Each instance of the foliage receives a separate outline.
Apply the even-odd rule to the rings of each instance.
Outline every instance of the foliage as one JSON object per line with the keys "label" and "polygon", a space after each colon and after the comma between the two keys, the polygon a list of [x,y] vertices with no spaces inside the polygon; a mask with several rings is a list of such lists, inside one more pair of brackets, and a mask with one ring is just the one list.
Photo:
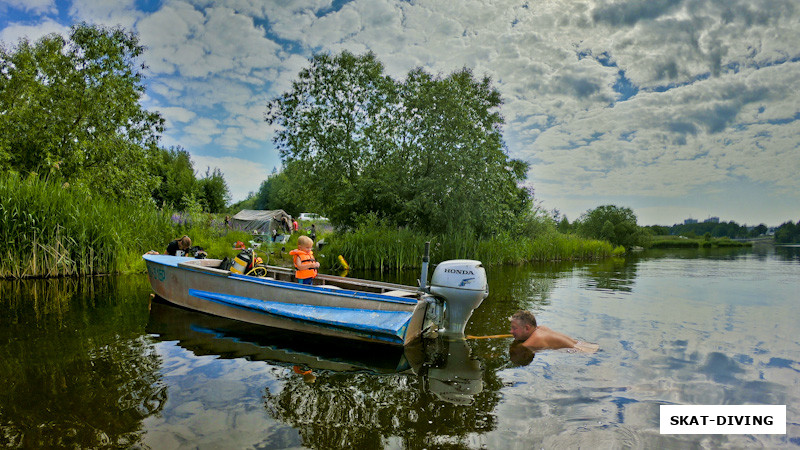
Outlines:
{"label": "foliage", "polygon": [[635,246],[646,246],[648,235],[642,228],[637,225],[637,218],[630,208],[611,205],[605,205],[588,211],[579,218],[578,231],[582,236],[605,240],[615,245],[619,245],[628,248]]}
{"label": "foliage", "polygon": [[136,61],[143,51],[136,35],[119,29],[80,24],[72,27],[68,40],[57,34],[48,35],[33,44],[23,38],[14,49],[0,48],[0,126],[0,169],[17,171],[22,174],[35,173],[75,185],[86,185],[93,191],[112,198],[136,200],[147,198],[159,181],[150,171],[159,134],[163,129],[163,118],[142,108],[138,102],[144,93],[141,70]]}
{"label": "foliage", "polygon": [[252,209],[267,210],[281,209],[294,217],[305,211],[319,209],[319,204],[315,206],[308,196],[309,191],[304,180],[300,161],[289,161],[280,173],[274,173],[261,183],[259,190],[254,196],[255,201]]}
{"label": "foliage", "polygon": [[767,229],[766,225],[761,224],[749,230],[748,227],[740,225],[733,221],[728,222],[708,222],[685,224],[677,224],[670,227],[668,233],[656,233],[659,234],[669,234],[686,236],[692,238],[696,236],[703,236],[708,233],[712,237],[723,237],[743,239],[744,238],[752,238],[760,236],[766,233]]}
{"label": "foliage", "polygon": [[670,231],[670,227],[663,226],[657,225],[653,225],[644,227],[646,229],[650,231],[652,235],[667,235],[671,234]]}
{"label": "foliage", "polygon": [[790,221],[787,221],[779,226],[776,230],[774,238],[776,243],[800,243],[800,221],[795,224]]}
{"label": "foliage", "polygon": [[208,167],[205,176],[198,181],[198,186],[199,196],[206,212],[213,213],[219,213],[224,211],[227,203],[231,200],[228,186],[220,169],[215,167],[213,171]]}
{"label": "foliage", "polygon": [[199,202],[203,211],[213,213],[218,213],[226,211],[226,206],[230,199],[229,189],[220,168],[207,169],[204,178],[196,179],[193,164],[188,151],[178,147],[167,149],[159,149],[157,158],[153,169],[160,179],[158,187],[152,191],[152,196],[157,206],[174,208],[180,211],[186,211],[190,205],[184,200],[191,199]]}
{"label": "foliage", "polygon": [[288,91],[268,104],[267,122],[279,127],[275,141],[291,175],[285,180],[302,205],[326,215],[337,226],[347,226],[358,218],[372,213],[396,226],[407,227],[429,233],[465,233],[470,236],[488,236],[506,228],[531,206],[529,193],[517,185],[524,180],[527,165],[506,155],[500,129],[504,121],[497,110],[501,103],[500,95],[488,78],[476,80],[466,68],[442,79],[415,68],[401,83],[383,74],[383,66],[372,53],[359,56],[344,52],[335,56],[316,54]]}
{"label": "foliage", "polygon": [[188,206],[183,203],[184,194],[196,192],[197,186],[197,181],[195,177],[193,165],[188,151],[178,147],[167,149],[160,149],[153,168],[154,172],[160,179],[159,185],[152,191],[152,196],[157,206],[175,208],[182,211]]}
{"label": "foliage", "polygon": [[568,233],[572,231],[573,227],[566,216],[563,216],[559,222],[558,220],[557,229],[559,232],[564,234]]}

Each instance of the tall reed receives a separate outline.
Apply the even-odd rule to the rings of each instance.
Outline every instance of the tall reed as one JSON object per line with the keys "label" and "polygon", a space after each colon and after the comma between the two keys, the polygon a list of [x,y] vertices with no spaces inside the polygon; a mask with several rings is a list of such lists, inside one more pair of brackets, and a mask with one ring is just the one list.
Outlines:
{"label": "tall reed", "polygon": [[120,263],[128,255],[138,253],[138,257],[156,242],[163,242],[172,231],[168,216],[150,205],[121,203],[97,196],[80,187],[57,183],[32,176],[25,179],[14,173],[5,175],[0,182],[0,277],[9,278],[44,277],[112,273],[121,270]]}
{"label": "tall reed", "polygon": [[347,232],[336,234],[327,239],[331,242],[321,250],[323,263],[334,268],[338,263],[336,256],[341,254],[351,267],[361,269],[399,269],[420,267],[424,243],[431,242],[431,262],[435,263],[451,259],[478,259],[486,265],[517,264],[540,261],[584,260],[599,259],[625,252],[621,247],[615,248],[607,242],[580,238],[573,235],[566,235],[555,232],[543,234],[537,237],[515,237],[507,233],[501,233],[486,239],[477,239],[467,234],[429,235],[405,229],[371,223]]}

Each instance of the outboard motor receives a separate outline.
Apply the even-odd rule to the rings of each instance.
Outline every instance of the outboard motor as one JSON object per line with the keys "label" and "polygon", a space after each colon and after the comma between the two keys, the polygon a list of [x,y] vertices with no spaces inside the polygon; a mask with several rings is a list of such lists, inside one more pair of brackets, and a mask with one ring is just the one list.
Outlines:
{"label": "outboard motor", "polygon": [[463,336],[466,323],[472,313],[488,295],[488,286],[485,271],[480,261],[472,260],[451,260],[440,263],[435,269],[430,284],[429,292],[444,299],[446,306],[446,320],[445,335]]}

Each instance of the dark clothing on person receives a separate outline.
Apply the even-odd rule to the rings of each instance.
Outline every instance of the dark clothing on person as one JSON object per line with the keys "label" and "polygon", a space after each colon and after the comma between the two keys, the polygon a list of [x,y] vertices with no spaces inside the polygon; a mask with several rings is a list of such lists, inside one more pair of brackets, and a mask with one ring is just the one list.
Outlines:
{"label": "dark clothing on person", "polygon": [[177,239],[172,241],[168,244],[166,252],[167,254],[172,256],[176,256],[178,251],[180,250],[179,239]]}

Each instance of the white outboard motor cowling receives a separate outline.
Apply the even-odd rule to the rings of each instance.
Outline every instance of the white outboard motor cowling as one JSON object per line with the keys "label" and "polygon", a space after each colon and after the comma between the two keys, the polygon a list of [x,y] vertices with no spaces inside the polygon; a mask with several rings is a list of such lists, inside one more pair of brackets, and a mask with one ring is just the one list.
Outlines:
{"label": "white outboard motor cowling", "polygon": [[435,295],[444,298],[446,306],[446,320],[445,335],[463,335],[466,323],[472,313],[488,295],[488,285],[485,270],[480,261],[472,260],[449,260],[441,263],[436,267],[430,282],[430,292]]}

